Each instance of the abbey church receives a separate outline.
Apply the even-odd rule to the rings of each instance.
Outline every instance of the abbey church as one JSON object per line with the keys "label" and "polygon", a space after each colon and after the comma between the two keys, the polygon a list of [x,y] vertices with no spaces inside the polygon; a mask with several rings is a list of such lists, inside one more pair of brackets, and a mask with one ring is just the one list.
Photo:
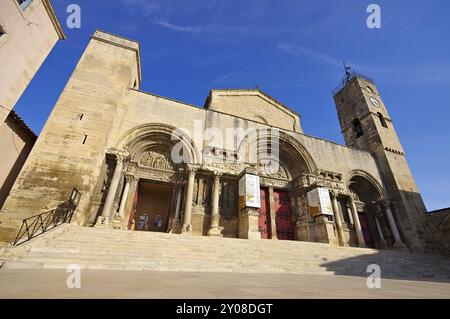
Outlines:
{"label": "abbey church", "polygon": [[[298,113],[261,90],[211,90],[203,107],[195,106],[140,90],[142,79],[139,43],[98,30],[93,36],[60,97],[0,212],[0,241],[12,241],[25,218],[53,209],[67,200],[73,188],[82,194],[71,223],[81,226],[143,232],[173,233],[182,236],[209,236],[255,240],[281,240],[325,243],[329,245],[422,251],[426,248],[427,228],[424,221],[426,210],[410,169],[387,108],[373,80],[356,73],[348,73],[342,84],[333,94],[346,146],[304,134]],[[230,132],[255,132],[254,136],[234,134],[231,143],[227,142]],[[268,162],[264,156],[272,154],[275,143],[279,153]]]}

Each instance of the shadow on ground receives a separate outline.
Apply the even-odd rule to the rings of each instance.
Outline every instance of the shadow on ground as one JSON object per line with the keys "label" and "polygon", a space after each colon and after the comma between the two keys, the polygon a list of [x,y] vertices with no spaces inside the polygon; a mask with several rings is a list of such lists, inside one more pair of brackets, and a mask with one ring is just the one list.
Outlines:
{"label": "shadow on ground", "polygon": [[388,279],[411,280],[416,280],[436,282],[443,282],[450,283],[450,258],[437,255],[427,254],[416,254],[394,251],[383,251],[368,255],[362,255],[355,257],[348,258],[337,261],[329,262],[325,259],[321,267],[325,268],[329,271],[333,271],[336,275],[368,277],[374,270],[367,271],[370,265],[376,265],[380,266],[381,274],[381,278]]}

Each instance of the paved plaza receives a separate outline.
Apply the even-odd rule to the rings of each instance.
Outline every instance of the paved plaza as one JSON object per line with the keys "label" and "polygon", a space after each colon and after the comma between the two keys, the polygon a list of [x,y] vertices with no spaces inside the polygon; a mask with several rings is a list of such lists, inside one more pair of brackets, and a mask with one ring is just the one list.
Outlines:
{"label": "paved plaza", "polygon": [[450,282],[398,280],[382,280],[382,287],[378,289],[368,289],[366,283],[367,278],[361,277],[322,275],[241,274],[235,273],[198,273],[164,272],[109,271],[93,270],[81,270],[81,289],[68,289],[66,284],[67,278],[70,274],[63,270],[14,270],[0,269],[0,298],[101,298],[188,299],[241,299],[248,298],[255,299],[342,298],[374,299],[383,298],[450,298]]}

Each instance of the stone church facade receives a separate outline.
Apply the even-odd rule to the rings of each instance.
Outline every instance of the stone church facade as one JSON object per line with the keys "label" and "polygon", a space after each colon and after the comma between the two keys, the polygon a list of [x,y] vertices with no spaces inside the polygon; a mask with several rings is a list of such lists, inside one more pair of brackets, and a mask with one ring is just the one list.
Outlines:
{"label": "stone church facade", "polygon": [[[373,81],[358,74],[349,74],[334,96],[347,147],[303,134],[299,114],[260,90],[211,90],[203,108],[140,91],[141,77],[140,47],[136,42],[97,30],[62,93],[0,214],[0,239],[6,241],[14,237],[23,219],[56,207],[66,200],[73,187],[83,193],[73,222],[85,226],[106,227],[124,230],[168,232],[186,235],[275,240],[294,240],[385,249],[397,248],[417,251],[425,249],[428,235],[424,221],[426,211],[388,112]],[[245,173],[260,177],[260,208],[239,208],[239,180]],[[332,214],[312,214],[307,194],[317,188],[326,190],[331,200]],[[264,160],[264,156],[272,154],[274,141],[280,146],[276,162]],[[257,132],[252,136],[235,132]],[[174,154],[182,157],[182,161],[175,160]]]}

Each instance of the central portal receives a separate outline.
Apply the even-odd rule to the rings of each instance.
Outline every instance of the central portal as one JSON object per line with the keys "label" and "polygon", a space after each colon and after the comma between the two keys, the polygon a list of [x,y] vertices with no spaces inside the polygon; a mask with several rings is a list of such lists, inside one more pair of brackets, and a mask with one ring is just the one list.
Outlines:
{"label": "central portal", "polygon": [[169,184],[146,182],[144,181],[139,184],[139,190],[137,200],[135,220],[135,231],[166,232],[168,227],[170,207],[172,195],[172,186]]}

